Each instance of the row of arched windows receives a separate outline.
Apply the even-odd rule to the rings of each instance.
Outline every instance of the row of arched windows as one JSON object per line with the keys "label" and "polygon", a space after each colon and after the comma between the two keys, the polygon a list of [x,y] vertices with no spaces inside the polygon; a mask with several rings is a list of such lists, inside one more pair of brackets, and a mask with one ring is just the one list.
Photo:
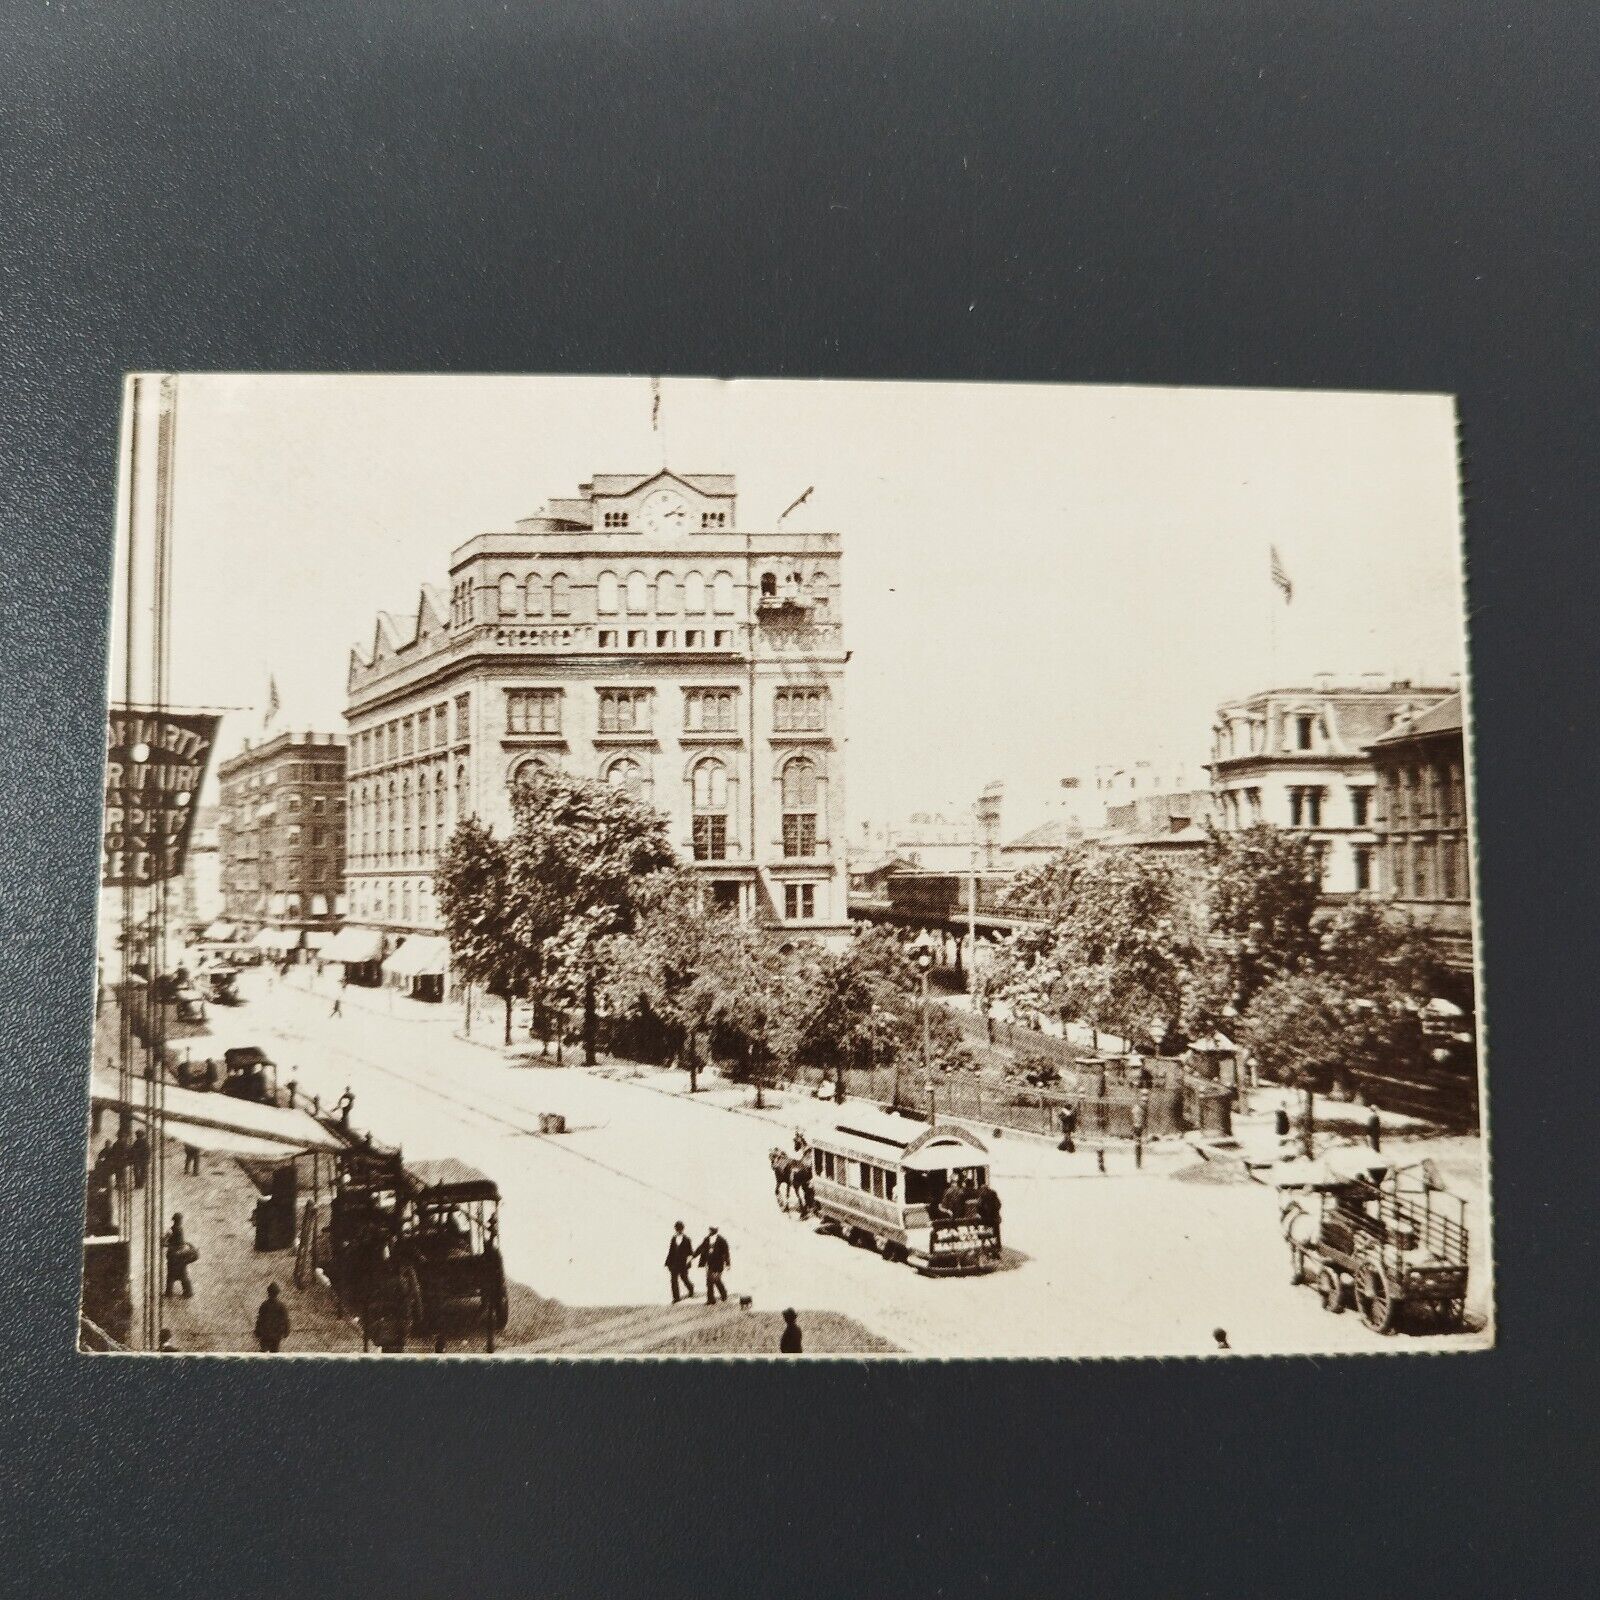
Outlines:
{"label": "row of arched windows", "polygon": [[426,879],[396,881],[391,879],[383,882],[363,881],[354,885],[354,904],[351,910],[355,916],[394,923],[432,925],[433,911],[431,886]]}
{"label": "row of arched windows", "polygon": [[566,617],[571,615],[571,582],[564,573],[552,574],[547,583],[538,573],[530,574],[522,581],[515,574],[506,573],[499,578],[497,586],[497,611],[501,618],[550,616]]}
{"label": "row of arched windows", "polygon": [[[667,615],[733,614],[735,610],[735,580],[732,571],[720,570],[708,576],[694,570],[680,576],[664,569],[653,577],[640,569],[623,574],[608,569],[596,575],[596,613],[607,616],[621,613]],[[572,616],[572,584],[566,573],[518,575],[507,571],[496,580],[493,607],[499,619]],[[830,606],[831,584],[827,572],[815,571],[808,586],[803,573],[793,572],[784,577],[769,569],[759,576],[760,597],[765,600],[788,599],[809,604],[814,612],[825,613]],[[471,582],[458,583],[452,593],[452,620],[458,623],[469,621],[473,612]]]}
{"label": "row of arched windows", "polygon": [[709,610],[721,614],[732,614],[735,609],[735,585],[732,573],[725,570],[714,573],[709,580],[698,571],[689,571],[681,579],[670,571],[660,571],[652,581],[645,572],[636,570],[623,576],[609,570],[599,573],[596,582],[596,610],[601,615],[616,614],[624,610],[633,614],[688,615],[704,614]]}

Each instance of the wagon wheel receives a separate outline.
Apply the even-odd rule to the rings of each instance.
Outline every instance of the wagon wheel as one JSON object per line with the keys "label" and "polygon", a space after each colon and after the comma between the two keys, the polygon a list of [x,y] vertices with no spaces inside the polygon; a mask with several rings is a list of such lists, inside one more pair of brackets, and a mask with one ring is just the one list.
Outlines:
{"label": "wagon wheel", "polygon": [[293,1286],[299,1289],[304,1288],[311,1282],[315,1268],[316,1220],[316,1210],[314,1202],[307,1202],[302,1214],[292,1277]]}
{"label": "wagon wheel", "polygon": [[402,1303],[404,1308],[403,1321],[407,1336],[412,1331],[427,1332],[429,1323],[426,1304],[418,1275],[413,1265],[407,1264],[401,1270],[399,1275]]}
{"label": "wagon wheel", "polygon": [[1291,1245],[1291,1274],[1290,1281],[1291,1285],[1299,1285],[1305,1281],[1305,1252],[1297,1246]]}
{"label": "wagon wheel", "polygon": [[496,1335],[505,1329],[509,1320],[509,1294],[502,1261],[498,1251],[491,1249],[485,1251],[483,1258],[484,1283],[482,1290],[482,1303],[485,1322],[487,1353],[494,1353],[496,1346]]}
{"label": "wagon wheel", "polygon": [[1324,1264],[1318,1279],[1318,1286],[1324,1308],[1331,1313],[1338,1314],[1344,1310],[1344,1289],[1337,1270],[1330,1264]]}
{"label": "wagon wheel", "polygon": [[1355,1286],[1355,1301],[1364,1321],[1375,1333],[1386,1334],[1394,1332],[1399,1306],[1392,1287],[1377,1263],[1366,1261],[1358,1269]]}

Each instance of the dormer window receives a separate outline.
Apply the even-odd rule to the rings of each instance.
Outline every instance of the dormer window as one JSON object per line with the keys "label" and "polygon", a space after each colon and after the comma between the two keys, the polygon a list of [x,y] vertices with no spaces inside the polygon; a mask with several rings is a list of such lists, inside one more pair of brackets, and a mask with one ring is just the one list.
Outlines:
{"label": "dormer window", "polygon": [[760,597],[764,600],[777,599],[777,576],[771,572],[766,572],[761,575],[760,584]]}
{"label": "dormer window", "polygon": [[620,511],[607,511],[603,513],[603,528],[610,530],[624,530],[628,528],[630,519],[629,512],[622,510]]}
{"label": "dormer window", "polygon": [[1313,746],[1314,716],[1307,714],[1301,714],[1295,717],[1295,748],[1302,751],[1310,751]]}
{"label": "dormer window", "polygon": [[701,515],[701,529],[706,530],[721,529],[727,526],[727,513],[722,511],[703,511]]}

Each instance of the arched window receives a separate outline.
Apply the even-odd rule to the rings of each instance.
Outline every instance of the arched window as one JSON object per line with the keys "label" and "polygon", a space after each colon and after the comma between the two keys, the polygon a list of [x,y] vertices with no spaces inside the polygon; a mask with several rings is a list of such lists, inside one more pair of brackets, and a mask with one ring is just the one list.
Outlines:
{"label": "arched window", "polygon": [[703,576],[697,571],[691,571],[685,575],[683,582],[683,604],[685,613],[693,615],[703,614],[706,609],[706,590]]}
{"label": "arched window", "polygon": [[468,768],[464,761],[456,766],[455,783],[455,818],[458,824],[467,818],[469,810]]}
{"label": "arched window", "polygon": [[390,880],[387,885],[385,898],[386,904],[386,920],[392,923],[395,919],[396,905],[396,887],[394,881]]}
{"label": "arched window", "polygon": [[506,574],[499,579],[498,588],[498,613],[503,619],[519,615],[520,605],[519,584],[514,575]]}
{"label": "arched window", "polygon": [[831,597],[830,586],[826,573],[820,571],[814,574],[812,584],[812,601],[814,613],[819,616],[825,616],[829,609]]}
{"label": "arched window", "polygon": [[713,608],[717,613],[730,614],[734,612],[734,586],[732,574],[726,570],[716,573],[713,583]]}
{"label": "arched window", "polygon": [[806,757],[796,757],[787,763],[782,771],[783,848],[785,857],[810,857],[816,853],[816,831],[818,795],[817,771],[813,762]]}
{"label": "arched window", "polygon": [[550,607],[552,616],[569,616],[571,612],[570,587],[568,579],[565,574],[558,573],[552,576],[550,584]]}
{"label": "arched window", "polygon": [[613,614],[618,611],[619,601],[617,576],[614,572],[605,571],[599,574],[597,581],[597,611],[602,614]]}
{"label": "arched window", "polygon": [[761,573],[760,582],[760,595],[762,599],[776,599],[778,592],[778,586],[776,574],[770,571]]}
{"label": "arched window", "polygon": [[545,593],[542,581],[537,573],[532,573],[527,578],[524,591],[525,595],[525,614],[530,617],[543,615],[545,610]]}
{"label": "arched window", "polygon": [[658,574],[656,582],[656,610],[658,614],[665,615],[675,614],[678,607],[678,595],[676,579],[671,572],[663,571]]}
{"label": "arched window", "polygon": [[411,886],[408,880],[402,887],[402,920],[407,923],[412,922],[412,901]]}
{"label": "arched window", "polygon": [[514,767],[511,774],[511,786],[513,794],[532,788],[544,779],[550,772],[549,764],[542,757],[534,756],[523,760]]}
{"label": "arched window", "polygon": [[429,800],[427,774],[419,774],[416,799],[418,854],[420,858],[426,860],[430,855],[432,843],[432,810]]}
{"label": "arched window", "polygon": [[694,766],[691,781],[693,816],[693,847],[695,860],[723,860],[727,853],[727,829],[728,785],[726,768],[722,762],[714,758],[705,758]]}
{"label": "arched window", "polygon": [[632,614],[643,614],[649,610],[649,584],[644,572],[635,571],[629,574],[627,581],[627,607]]}
{"label": "arched window", "polygon": [[403,775],[401,788],[402,806],[402,857],[409,858],[412,852],[413,801],[410,774]]}
{"label": "arched window", "polygon": [[396,849],[397,801],[397,793],[395,781],[391,778],[388,784],[386,815],[386,844],[385,853],[387,857],[393,857]]}
{"label": "arched window", "polygon": [[646,777],[644,769],[640,762],[632,757],[624,756],[611,760],[603,775],[608,784],[635,799],[644,799],[646,795]]}
{"label": "arched window", "polygon": [[446,845],[445,827],[446,823],[446,784],[444,771],[442,767],[435,772],[433,802],[436,839],[436,848],[441,851]]}

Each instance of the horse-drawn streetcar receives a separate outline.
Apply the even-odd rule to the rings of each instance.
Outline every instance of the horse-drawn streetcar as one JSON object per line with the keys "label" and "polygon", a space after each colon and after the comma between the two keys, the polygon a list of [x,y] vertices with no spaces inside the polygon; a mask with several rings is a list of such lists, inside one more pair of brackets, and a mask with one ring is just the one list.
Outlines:
{"label": "horse-drawn streetcar", "polygon": [[844,1111],[810,1137],[808,1162],[813,1174],[813,1204],[820,1217],[853,1241],[875,1248],[888,1260],[907,1262],[921,1271],[937,1274],[985,1271],[997,1265],[1001,1255],[999,1201],[991,1186],[986,1148],[976,1135],[956,1124],[929,1124],[864,1106]]}

